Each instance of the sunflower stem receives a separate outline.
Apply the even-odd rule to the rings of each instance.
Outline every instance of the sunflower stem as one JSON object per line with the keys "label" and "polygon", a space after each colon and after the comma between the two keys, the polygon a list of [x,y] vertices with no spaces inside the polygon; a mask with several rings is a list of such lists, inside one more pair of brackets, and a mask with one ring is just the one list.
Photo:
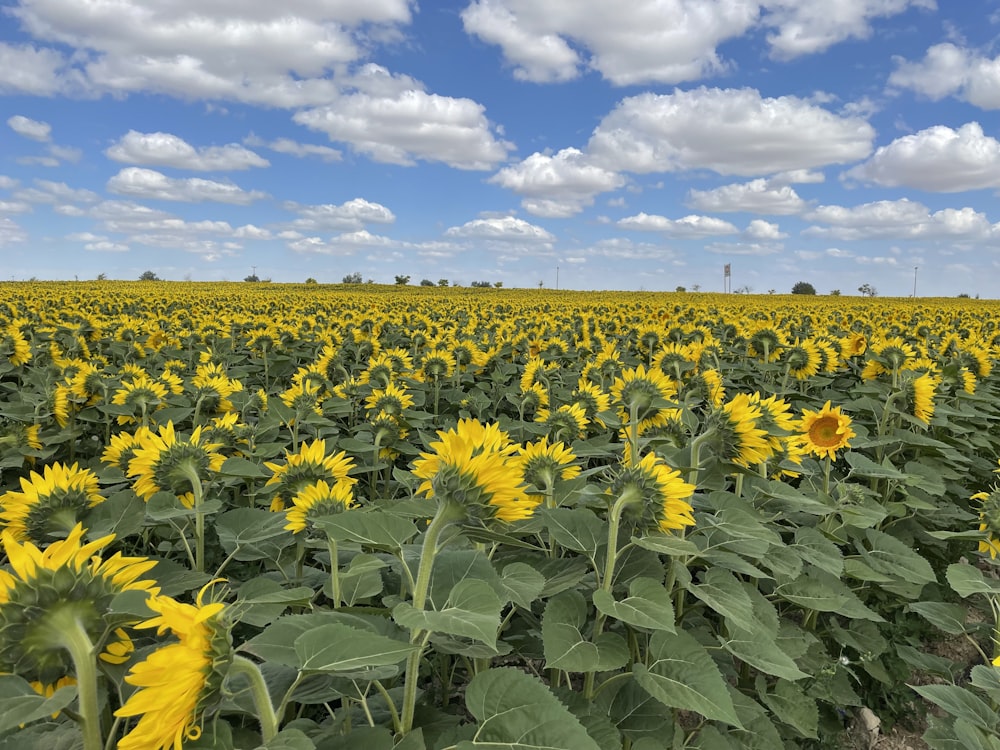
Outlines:
{"label": "sunflower stem", "polygon": [[339,574],[339,558],[337,541],[328,535],[328,547],[330,558],[330,572],[331,594],[334,609],[339,609],[341,602],[341,584]]}
{"label": "sunflower stem", "polygon": [[205,515],[202,511],[203,499],[203,485],[195,467],[186,461],[180,468],[191,485],[194,499],[193,506],[195,514],[195,570],[200,573],[204,572],[205,566]]}
{"label": "sunflower stem", "polygon": [[104,744],[101,731],[97,681],[96,650],[81,622],[73,613],[70,607],[53,613],[47,621],[53,640],[68,651],[74,664],[77,683],[79,720],[84,741],[84,750],[103,750]]}
{"label": "sunflower stem", "polygon": [[701,449],[705,442],[714,434],[714,430],[710,429],[693,439],[690,445],[691,456],[690,461],[691,466],[688,478],[689,483],[697,487],[698,478],[700,467],[700,457]]}
{"label": "sunflower stem", "polygon": [[[446,499],[440,499],[436,512],[424,534],[416,581],[413,590],[412,606],[418,611],[423,611],[429,588],[431,573],[438,546],[438,540],[445,527],[465,516],[465,510],[461,505]],[[429,634],[417,627],[411,630],[410,643],[420,646],[410,654],[407,660],[405,672],[403,701],[400,724],[402,734],[406,735],[412,730],[414,718],[420,662]]]}
{"label": "sunflower stem", "polygon": [[239,655],[234,655],[229,670],[230,675],[241,674],[247,677],[250,687],[261,729],[264,744],[270,743],[278,733],[278,719],[263,676],[258,666],[248,659]]}
{"label": "sunflower stem", "polygon": [[829,490],[831,467],[832,461],[829,454],[825,457],[824,466],[823,491],[824,496],[829,496]]}
{"label": "sunflower stem", "polygon": [[628,467],[634,467],[638,465],[638,403],[631,403],[630,408],[628,434],[629,446]]}

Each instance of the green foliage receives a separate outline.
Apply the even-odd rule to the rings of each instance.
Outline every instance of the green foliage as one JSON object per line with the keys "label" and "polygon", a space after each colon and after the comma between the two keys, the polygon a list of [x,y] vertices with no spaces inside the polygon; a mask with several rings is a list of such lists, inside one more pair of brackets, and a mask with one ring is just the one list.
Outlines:
{"label": "green foliage", "polygon": [[161,280],[156,273],[150,270],[146,270],[140,275],[139,280],[142,281],[159,281]]}
{"label": "green foliage", "polygon": [[816,295],[816,289],[812,284],[804,281],[800,281],[792,286],[791,292],[792,294],[803,295]]}
{"label": "green foliage", "polygon": [[411,277],[408,275],[395,275],[395,284],[398,286],[404,286],[408,284]]}
{"label": "green foliage", "polygon": [[348,284],[361,284],[363,281],[363,275],[359,272],[354,272],[344,276],[341,283]]}

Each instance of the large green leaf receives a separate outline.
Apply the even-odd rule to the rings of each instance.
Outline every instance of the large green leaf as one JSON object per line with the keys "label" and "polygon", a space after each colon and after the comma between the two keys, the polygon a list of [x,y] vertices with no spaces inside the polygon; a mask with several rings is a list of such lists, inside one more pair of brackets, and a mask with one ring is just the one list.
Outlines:
{"label": "large green leaf", "polygon": [[304,672],[354,672],[368,668],[395,665],[407,658],[418,647],[409,643],[379,635],[341,623],[330,623],[308,631],[296,638],[294,648],[298,661],[297,667]]}
{"label": "large green leaf", "polygon": [[356,511],[334,514],[316,520],[316,526],[322,529],[329,537],[338,541],[347,541],[378,549],[396,550],[416,535],[418,530],[412,519],[377,510],[370,511]]}
{"label": "large green leaf", "polygon": [[812,527],[805,526],[798,529],[795,534],[795,540],[792,548],[806,561],[838,577],[843,571],[843,556],[839,547],[818,530]]}
{"label": "large green leaf", "polygon": [[[340,594],[343,601],[349,606],[354,606],[361,600],[377,596],[383,589],[382,569],[388,566],[386,562],[373,554],[361,553],[352,557],[348,567],[340,571],[339,576],[341,590]],[[332,587],[328,579],[324,585],[325,592]],[[332,598],[332,589],[328,593]]]}
{"label": "large green leaf", "polygon": [[794,728],[805,737],[818,740],[819,711],[815,700],[806,695],[800,687],[786,680],[778,680],[770,693],[765,688],[765,680],[759,677],[757,683],[759,697],[778,719]]}
{"label": "large green leaf", "polygon": [[648,654],[650,665],[637,664],[633,666],[633,674],[637,682],[652,696],[668,707],[694,711],[709,719],[722,721],[737,727],[743,726],[737,715],[725,681],[719,669],[706,649],[692,636],[684,630],[675,633],[655,632],[650,640]]}
{"label": "large green leaf", "polygon": [[635,627],[675,632],[674,617],[671,595],[658,580],[640,577],[631,581],[629,585],[629,597],[617,602],[611,594],[602,589],[596,590],[593,595],[593,602],[598,611],[607,616],[612,617]]}
{"label": "large green leaf", "polygon": [[513,668],[496,668],[479,673],[469,683],[466,693],[466,707],[479,723],[472,740],[458,743],[456,750],[471,750],[488,747],[492,750],[602,750],[575,716],[537,679]]}
{"label": "large green leaf", "polygon": [[222,513],[215,521],[214,526],[220,542],[226,553],[241,561],[268,560],[277,559],[282,549],[291,544],[293,534],[283,528],[287,522],[284,514],[255,508],[239,508]]}
{"label": "large green leaf", "polygon": [[996,729],[998,722],[995,710],[970,691],[956,685],[928,685],[914,686],[909,686],[923,697],[944,709],[952,716],[963,719],[984,730],[992,731]]}
{"label": "large green leaf", "polygon": [[515,562],[505,566],[502,571],[501,578],[501,583],[507,593],[507,597],[516,605],[529,610],[533,601],[539,598],[546,583],[545,576],[526,563]]}
{"label": "large green leaf", "polygon": [[294,667],[299,666],[299,658],[294,645],[297,639],[304,634],[330,624],[341,624],[393,640],[400,640],[409,634],[399,628],[386,617],[354,614],[327,610],[320,612],[284,616],[279,618],[257,635],[244,643],[240,648],[267,662]]}
{"label": "large green leaf", "polygon": [[607,543],[607,524],[592,511],[584,508],[556,508],[540,510],[538,515],[543,519],[552,539],[564,548],[579,552],[591,557],[595,557],[599,548]]}
{"label": "large green leaf", "polygon": [[964,598],[977,593],[1000,594],[1000,581],[987,580],[979,569],[966,563],[957,563],[949,565],[946,571],[946,579],[954,591]]}
{"label": "large green leaf", "polygon": [[934,582],[936,577],[928,561],[918,554],[909,546],[889,534],[873,529],[866,529],[864,534],[869,546],[868,550],[862,549],[861,553],[863,558],[871,568],[878,572],[887,574],[915,584],[924,584]]}
{"label": "large green leaf", "polygon": [[606,671],[624,666],[628,660],[628,648],[623,638],[615,633],[602,633],[594,643],[583,637],[581,630],[587,623],[587,606],[582,594],[574,590],[568,590],[548,600],[542,621],[542,640],[547,667],[573,672],[591,672]]}
{"label": "large green leaf", "polygon": [[848,464],[852,467],[851,476],[856,476],[868,478],[884,479],[907,480],[908,476],[891,465],[887,458],[881,463],[876,463],[863,454],[858,452],[848,451],[844,456]]}
{"label": "large green leaf", "polygon": [[794,661],[775,643],[774,639],[759,631],[733,629],[728,638],[717,636],[724,648],[739,659],[749,664],[762,672],[793,681],[807,677],[807,674],[798,669]]}
{"label": "large green leaf", "polygon": [[392,611],[393,618],[400,626],[414,630],[422,630],[475,639],[495,649],[500,621],[500,613],[503,603],[489,584],[479,580],[465,579],[455,584],[445,606],[439,610],[417,610],[408,601],[397,604]]}
{"label": "large green leaf", "polygon": [[0,734],[24,724],[28,724],[60,711],[70,705],[76,697],[78,689],[74,686],[66,686],[55,691],[51,697],[47,698],[37,693],[25,679],[15,675],[0,675]]}
{"label": "large green leaf", "polygon": [[914,602],[907,605],[907,609],[920,615],[937,628],[952,635],[958,635],[966,632],[965,624],[966,610],[960,605],[941,602]]}
{"label": "large green leaf", "polygon": [[753,631],[755,622],[752,602],[738,579],[729,571],[718,568],[710,568],[703,574],[701,584],[688,586],[689,591],[712,609],[726,617],[734,626]]}

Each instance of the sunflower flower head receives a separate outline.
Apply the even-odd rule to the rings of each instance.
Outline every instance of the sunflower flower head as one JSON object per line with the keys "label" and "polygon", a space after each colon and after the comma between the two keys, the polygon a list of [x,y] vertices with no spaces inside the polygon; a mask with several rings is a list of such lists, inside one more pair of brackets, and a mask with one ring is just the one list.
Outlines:
{"label": "sunflower flower head", "polygon": [[666,407],[666,401],[673,399],[676,395],[676,387],[664,373],[657,369],[652,369],[647,372],[644,366],[640,365],[636,368],[623,370],[620,377],[616,378],[610,390],[613,398],[619,409],[619,415],[622,421],[628,421],[632,412],[639,421],[654,417],[657,412]]}
{"label": "sunflower flower head", "polygon": [[935,406],[934,399],[941,378],[926,372],[918,376],[905,378],[902,383],[902,397],[901,408],[906,412],[927,426],[932,418]]}
{"label": "sunflower flower head", "polygon": [[712,414],[710,422],[715,431],[714,441],[717,447],[719,458],[743,467],[760,464],[768,460],[773,453],[773,448],[768,439],[768,432],[758,423],[762,416],[762,409],[748,394],[739,393]]}
{"label": "sunflower flower head", "polygon": [[821,458],[825,457],[835,460],[837,451],[850,447],[849,440],[857,435],[851,427],[851,418],[841,412],[841,407],[831,407],[831,402],[827,401],[819,411],[803,409],[801,418],[798,423],[800,439],[807,452]]}
{"label": "sunflower flower head", "polygon": [[287,523],[284,528],[298,534],[304,531],[315,531],[315,519],[320,517],[340,513],[357,506],[353,499],[352,484],[342,480],[331,484],[324,480],[319,480],[303,488],[292,498],[291,505],[285,512]]}
{"label": "sunflower flower head", "polygon": [[148,415],[153,411],[164,407],[168,392],[164,384],[153,379],[143,372],[123,381],[112,397],[112,404],[128,408],[131,412],[117,415],[117,421],[119,425],[140,423],[144,425]]}
{"label": "sunflower flower head", "polygon": [[0,497],[0,520],[15,541],[21,542],[27,539],[38,544],[49,543],[51,534],[65,534],[74,528],[86,512],[106,499],[99,492],[97,475],[88,469],[80,469],[75,462],[72,466],[56,463],[44,467],[42,474],[32,471],[28,478],[20,478],[21,491],[9,491]]}
{"label": "sunflower flower head", "polygon": [[13,323],[9,323],[0,335],[0,353],[8,359],[11,365],[16,367],[27,363],[32,357],[31,345],[24,335],[20,328]]}
{"label": "sunflower flower head", "polygon": [[120,433],[112,436],[108,445],[101,455],[101,461],[110,466],[117,466],[124,473],[128,471],[128,465],[142,441],[151,431],[146,427],[140,427],[133,433]]}
{"label": "sunflower flower head", "polygon": [[84,528],[78,523],[64,539],[56,541],[41,550],[31,542],[18,543],[9,530],[2,533],[2,543],[9,562],[10,572],[0,570],[0,672],[14,673],[45,684],[53,683],[71,672],[68,655],[59,644],[70,623],[79,623],[94,645],[99,645],[109,628],[109,610],[113,599],[123,591],[134,590],[156,593],[158,589],[153,581],[141,577],[155,566],[155,561],[136,557],[124,557],[119,552],[103,560],[99,552],[115,538],[112,534],[85,544],[82,540]]}
{"label": "sunflower flower head", "polygon": [[396,417],[400,417],[405,409],[411,408],[414,404],[414,398],[407,393],[406,389],[390,382],[383,389],[374,389],[365,401],[368,417],[384,412]]}
{"label": "sunflower flower head", "polygon": [[506,523],[530,517],[541,499],[527,495],[515,455],[517,447],[496,423],[485,425],[474,419],[463,419],[451,430],[437,432],[439,440],[430,444],[431,451],[423,453],[414,463],[412,473],[423,481],[416,492],[452,506],[462,508],[466,518],[484,520],[497,519]]}
{"label": "sunflower flower head", "polygon": [[584,406],[579,403],[564,404],[553,410],[544,407],[538,411],[535,417],[535,421],[544,425],[548,436],[554,440],[572,440],[584,437],[590,421],[587,416]]}
{"label": "sunflower flower head", "polygon": [[177,640],[153,651],[145,660],[134,665],[124,681],[138,688],[114,716],[126,718],[139,716],[134,728],[118,743],[119,750],[177,750],[186,741],[195,741],[201,736],[201,717],[217,707],[223,696],[222,688],[233,657],[229,617],[223,602],[203,603],[207,586],[199,593],[195,604],[180,603],[167,596],[151,596],[146,605],[158,615],[136,626],[140,628],[156,628],[158,635],[172,634]]}
{"label": "sunflower flower head", "polygon": [[581,377],[576,388],[571,395],[574,402],[582,406],[586,417],[596,425],[603,428],[606,424],[598,417],[601,413],[610,411],[610,396],[596,384],[591,382],[585,378]]}
{"label": "sunflower flower head", "polygon": [[622,518],[631,522],[635,528],[648,532],[657,530],[666,533],[694,525],[693,509],[688,500],[694,494],[695,486],[683,480],[679,471],[667,466],[655,453],[649,452],[633,465],[624,465],[613,479],[608,491],[612,498],[619,498],[628,493],[634,497],[626,506]]}
{"label": "sunflower flower head", "polygon": [[543,437],[539,440],[519,447],[514,461],[519,467],[525,483],[533,486],[543,493],[551,492],[557,479],[567,480],[578,476],[582,469],[575,463],[577,458],[570,448],[559,442],[550,444],[547,437]]}
{"label": "sunflower flower head", "polygon": [[823,362],[820,350],[816,344],[809,340],[795,342],[795,345],[789,347],[783,352],[782,357],[789,374],[797,380],[808,380],[819,372]]}
{"label": "sunflower flower head", "polygon": [[134,491],[146,501],[159,491],[172,492],[186,504],[193,501],[189,494],[196,482],[203,482],[221,469],[226,457],[217,452],[218,444],[201,442],[202,427],[197,427],[188,439],[177,437],[172,421],[165,426],[160,427],[158,433],[146,432],[128,465],[127,476],[135,478]]}
{"label": "sunflower flower head", "polygon": [[285,504],[307,486],[322,480],[332,483],[346,482],[350,487],[357,483],[357,478],[347,476],[354,464],[344,451],[331,455],[327,454],[325,440],[316,440],[311,443],[303,443],[297,453],[286,452],[285,463],[267,462],[263,465],[273,472],[264,486],[275,491],[274,500],[271,507],[274,512],[284,510]]}
{"label": "sunflower flower head", "polygon": [[397,417],[384,411],[376,414],[369,419],[375,441],[379,448],[379,457],[391,460],[399,456],[394,447],[408,436],[408,430],[404,428]]}
{"label": "sunflower flower head", "polygon": [[989,553],[992,559],[996,559],[997,555],[1000,551],[1000,488],[994,486],[990,492],[982,492],[972,495],[971,499],[981,501],[979,530],[984,532],[985,538],[979,541],[978,552]]}

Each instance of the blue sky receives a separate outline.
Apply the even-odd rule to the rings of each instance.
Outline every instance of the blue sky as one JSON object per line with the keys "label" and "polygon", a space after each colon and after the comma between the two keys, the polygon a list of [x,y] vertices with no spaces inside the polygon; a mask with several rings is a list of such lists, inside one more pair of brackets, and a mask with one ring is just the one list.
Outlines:
{"label": "blue sky", "polygon": [[786,293],[798,280],[851,295],[866,283],[887,295],[926,296],[997,295],[1000,261],[1000,0],[424,0],[284,0],[19,0],[0,3],[0,277],[6,279],[136,278],[148,269],[167,279],[239,280],[254,272],[271,280],[338,282],[350,272],[388,284],[398,275],[464,284],[485,280],[513,287],[600,289],[722,291],[724,264],[732,265],[732,289]]}

